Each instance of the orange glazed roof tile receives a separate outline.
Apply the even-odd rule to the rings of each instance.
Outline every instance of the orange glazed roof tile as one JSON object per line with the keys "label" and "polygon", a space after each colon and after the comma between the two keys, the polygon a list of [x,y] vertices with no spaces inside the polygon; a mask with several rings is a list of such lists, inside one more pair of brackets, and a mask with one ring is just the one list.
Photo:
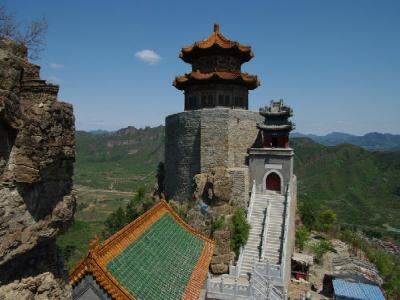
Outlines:
{"label": "orange glazed roof tile", "polygon": [[243,62],[248,62],[255,55],[252,51],[250,46],[243,45],[238,42],[230,40],[225,37],[220,33],[218,24],[214,24],[214,30],[212,34],[207,38],[201,41],[195,43],[189,46],[183,47],[180,53],[179,57],[187,63],[191,63],[193,58],[197,56],[203,52],[207,50],[214,49],[220,49],[233,52],[232,54],[241,58]]}
{"label": "orange glazed roof tile", "polygon": [[186,74],[185,75],[176,77],[173,84],[178,90],[183,90],[189,85],[197,82],[198,83],[204,81],[210,82],[211,81],[230,81],[243,83],[248,89],[253,89],[257,88],[260,84],[260,82],[257,78],[257,76],[246,73],[230,71],[216,71],[207,73],[203,73],[198,70],[197,71]]}
{"label": "orange glazed roof tile", "polygon": [[148,211],[100,244],[98,239],[90,243],[89,253],[70,273],[70,283],[75,286],[88,273],[92,274],[99,285],[104,288],[111,297],[118,300],[163,299],[198,299],[202,287],[208,271],[208,267],[216,244],[185,223],[163,199]]}

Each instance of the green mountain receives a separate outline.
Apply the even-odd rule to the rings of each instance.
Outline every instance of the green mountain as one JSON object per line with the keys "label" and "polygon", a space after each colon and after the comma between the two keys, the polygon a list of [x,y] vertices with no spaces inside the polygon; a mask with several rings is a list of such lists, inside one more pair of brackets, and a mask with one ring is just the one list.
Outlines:
{"label": "green mountain", "polygon": [[143,184],[153,184],[155,180],[154,178],[157,165],[163,159],[164,153],[164,127],[161,126],[153,128],[147,127],[143,129],[137,129],[134,127],[128,127],[111,133],[99,132],[94,133],[81,131],[77,131],[76,136],[76,154],[75,173],[74,180],[75,184],[101,189],[107,189],[123,191],[133,191]]}
{"label": "green mountain", "polygon": [[[366,226],[381,227],[386,224],[400,229],[400,152],[373,152],[354,145],[344,144],[333,146],[324,146],[306,138],[292,138],[292,145],[295,149],[295,172],[298,178],[299,199],[316,211],[329,207],[334,209],[338,214],[339,222]],[[77,159],[75,167],[75,184],[97,189],[125,191],[135,191],[141,184],[153,184],[155,180],[155,172],[158,162],[163,160],[164,146],[164,126],[153,128],[138,129],[130,127],[111,133],[99,133],[77,132]]]}
{"label": "green mountain", "polygon": [[292,134],[292,137],[304,137],[309,138],[318,143],[328,146],[333,146],[346,143],[347,144],[351,144],[359,146],[369,150],[377,150],[381,151],[396,150],[400,150],[400,135],[391,134],[385,133],[380,133],[374,132],[368,133],[362,136],[353,135],[339,132],[333,132],[326,135],[322,136],[311,134],[304,134],[296,132]]}
{"label": "green mountain", "polygon": [[370,226],[381,226],[385,223],[400,229],[400,151],[386,152],[374,152],[366,150],[360,147],[348,144],[343,144],[336,146],[324,146],[316,143],[309,139],[300,138],[292,140],[292,145],[295,149],[295,172],[298,178],[298,197],[307,205],[317,211],[328,207],[333,209],[337,212],[340,223],[356,224]]}

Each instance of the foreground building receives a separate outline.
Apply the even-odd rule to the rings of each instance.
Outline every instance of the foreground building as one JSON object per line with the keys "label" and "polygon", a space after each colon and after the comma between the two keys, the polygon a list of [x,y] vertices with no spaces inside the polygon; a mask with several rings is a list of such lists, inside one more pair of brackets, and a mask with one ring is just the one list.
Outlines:
{"label": "foreground building", "polygon": [[293,114],[292,109],[284,105],[282,100],[271,102],[270,106],[263,108],[258,112],[249,111],[249,91],[258,87],[260,83],[256,76],[242,72],[241,65],[254,57],[251,47],[230,40],[223,36],[217,24],[209,37],[190,46],[182,48],[179,58],[192,65],[191,73],[176,77],[173,85],[178,89],[184,91],[184,112],[171,115],[166,118],[165,164],[166,170],[166,193],[169,198],[187,199],[192,197],[194,189],[199,194],[198,187],[194,186],[193,179],[201,176],[205,178],[212,177],[216,169],[224,169],[229,176],[225,177],[227,182],[219,182],[220,186],[231,184],[229,203],[247,208],[247,219],[251,226],[249,239],[241,251],[237,262],[229,266],[229,274],[217,275],[209,275],[206,290],[208,299],[285,299],[290,275],[290,261],[294,246],[294,221],[296,205],[296,178],[293,173],[293,162],[294,152],[289,143],[289,133],[295,126],[289,119]]}
{"label": "foreground building", "polygon": [[201,235],[182,220],[163,199],[155,206],[102,243],[95,241],[91,243],[89,253],[71,272],[70,278],[73,289],[73,299],[88,300],[102,300],[109,299],[128,300],[153,299],[198,299],[207,274],[214,247],[214,242]]}

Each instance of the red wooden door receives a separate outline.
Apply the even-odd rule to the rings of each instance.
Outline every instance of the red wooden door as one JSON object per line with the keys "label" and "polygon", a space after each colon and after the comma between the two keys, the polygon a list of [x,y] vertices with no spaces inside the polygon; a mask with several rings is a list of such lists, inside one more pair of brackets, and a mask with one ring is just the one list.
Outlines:
{"label": "red wooden door", "polygon": [[267,176],[266,181],[266,189],[269,190],[276,191],[280,192],[281,186],[281,181],[279,176],[275,173],[271,173]]}

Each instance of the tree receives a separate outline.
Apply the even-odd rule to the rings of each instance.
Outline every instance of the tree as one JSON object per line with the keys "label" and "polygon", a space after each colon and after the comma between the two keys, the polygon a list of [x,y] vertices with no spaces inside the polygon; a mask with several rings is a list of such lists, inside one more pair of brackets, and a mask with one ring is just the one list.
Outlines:
{"label": "tree", "polygon": [[300,226],[296,231],[296,236],[295,234],[296,242],[301,252],[303,250],[310,237],[310,233],[308,229],[304,226]]}
{"label": "tree", "polygon": [[317,229],[321,230],[326,232],[331,231],[336,223],[337,217],[336,213],[331,209],[325,209],[325,210],[319,213],[316,219],[317,227]]}
{"label": "tree", "polygon": [[163,162],[159,162],[158,166],[157,167],[157,171],[156,175],[158,186],[158,193],[160,197],[162,192],[163,194],[165,190],[165,167]]}
{"label": "tree", "polygon": [[125,209],[125,213],[126,219],[128,223],[137,218],[141,213],[140,205],[141,205],[144,199],[145,195],[145,191],[146,191],[144,187],[140,187],[137,191],[135,196],[129,201]]}
{"label": "tree", "polygon": [[36,20],[31,21],[28,25],[21,28],[21,24],[17,22],[13,13],[8,12],[4,5],[0,4],[0,37],[11,39],[27,47],[29,51],[29,57],[32,59],[39,59],[39,53],[42,51],[45,44],[44,37],[45,33],[47,32],[48,26],[47,22],[44,18]]}
{"label": "tree", "polygon": [[107,237],[118,231],[120,229],[126,225],[126,216],[124,211],[122,207],[119,207],[116,211],[109,215],[105,221],[105,229],[103,233],[104,237]]}
{"label": "tree", "polygon": [[245,211],[243,208],[238,208],[234,213],[234,214],[232,218],[231,239],[231,246],[237,256],[239,255],[239,251],[241,246],[245,245],[247,241],[249,235],[250,229],[250,225],[247,221]]}
{"label": "tree", "polygon": [[316,213],[314,208],[308,201],[300,200],[298,203],[298,209],[300,212],[302,223],[308,227],[309,228],[313,228],[315,225],[316,220],[315,217]]}

